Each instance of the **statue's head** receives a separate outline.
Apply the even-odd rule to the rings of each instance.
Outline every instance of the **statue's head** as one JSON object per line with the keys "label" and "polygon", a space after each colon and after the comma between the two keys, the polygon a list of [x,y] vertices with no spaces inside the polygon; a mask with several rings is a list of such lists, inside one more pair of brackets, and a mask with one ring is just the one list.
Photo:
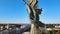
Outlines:
{"label": "statue's head", "polygon": [[31,1],[33,0],[28,0],[29,3],[33,2]]}

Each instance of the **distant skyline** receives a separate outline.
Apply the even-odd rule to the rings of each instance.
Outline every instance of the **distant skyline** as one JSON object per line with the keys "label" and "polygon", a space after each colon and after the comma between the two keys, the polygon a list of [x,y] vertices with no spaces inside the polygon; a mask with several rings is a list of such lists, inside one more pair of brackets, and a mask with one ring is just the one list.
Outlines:
{"label": "distant skyline", "polygon": [[[17,24],[22,23],[30,23],[26,9],[25,5],[24,5],[22,0],[0,0],[0,23],[19,23]],[[40,16],[40,21],[44,22],[42,23],[47,23],[51,24],[51,23],[55,24],[56,23],[60,23],[60,0],[38,0],[38,7],[43,9],[42,14]]]}

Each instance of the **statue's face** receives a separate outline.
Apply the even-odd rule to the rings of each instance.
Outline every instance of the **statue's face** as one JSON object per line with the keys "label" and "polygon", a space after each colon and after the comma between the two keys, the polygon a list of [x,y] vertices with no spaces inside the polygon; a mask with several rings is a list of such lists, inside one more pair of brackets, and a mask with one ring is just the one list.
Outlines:
{"label": "statue's face", "polygon": [[33,2],[31,1],[33,0],[28,0],[29,3]]}

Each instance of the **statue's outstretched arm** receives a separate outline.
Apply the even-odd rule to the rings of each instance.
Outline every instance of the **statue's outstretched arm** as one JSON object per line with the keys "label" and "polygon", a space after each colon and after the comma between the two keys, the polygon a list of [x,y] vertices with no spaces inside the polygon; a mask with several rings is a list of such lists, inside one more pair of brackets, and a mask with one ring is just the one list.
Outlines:
{"label": "statue's outstretched arm", "polygon": [[33,16],[33,12],[30,6],[24,1],[24,3],[26,6],[28,14],[30,19],[33,20],[34,14]]}
{"label": "statue's outstretched arm", "polygon": [[23,2],[26,6],[28,13],[30,13],[30,6],[23,0]]}
{"label": "statue's outstretched arm", "polygon": [[27,4],[26,1],[23,0],[23,4]]}

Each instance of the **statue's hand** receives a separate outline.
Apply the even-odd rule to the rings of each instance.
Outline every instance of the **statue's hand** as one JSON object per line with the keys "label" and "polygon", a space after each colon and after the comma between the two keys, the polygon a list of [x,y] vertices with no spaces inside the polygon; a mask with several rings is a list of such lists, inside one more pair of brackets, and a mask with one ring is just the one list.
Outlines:
{"label": "statue's hand", "polygon": [[26,4],[26,2],[22,2],[25,4]]}
{"label": "statue's hand", "polygon": [[23,0],[23,4],[25,4],[27,3]]}

